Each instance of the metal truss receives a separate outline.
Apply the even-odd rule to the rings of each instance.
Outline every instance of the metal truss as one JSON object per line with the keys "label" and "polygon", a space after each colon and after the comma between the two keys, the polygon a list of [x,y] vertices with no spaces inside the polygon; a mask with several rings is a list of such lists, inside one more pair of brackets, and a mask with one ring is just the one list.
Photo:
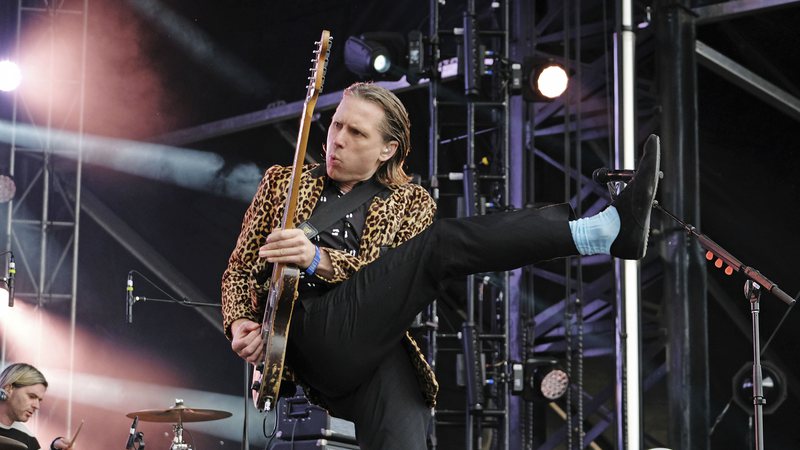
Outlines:
{"label": "metal truss", "polygon": [[[510,6],[508,1],[492,2],[468,0],[461,8],[461,27],[454,32],[441,26],[441,3],[435,0],[430,2],[429,54],[434,55],[428,66],[438,67],[440,61],[457,55],[461,83],[446,83],[435,73],[430,80],[429,171],[431,190],[442,211],[449,209],[449,214],[465,216],[489,214],[510,208],[508,180],[510,108],[509,103],[509,22]],[[429,358],[439,377],[445,376],[440,366],[456,353],[457,380],[443,380],[443,384],[464,386],[465,397],[453,403],[444,398],[435,412],[431,436],[431,448],[437,448],[440,437],[461,429],[464,449],[483,448],[512,449],[510,406],[511,402],[509,315],[509,274],[504,273],[468,276],[463,296],[456,301],[463,309],[463,322],[457,332],[443,332],[435,327],[429,335]],[[437,303],[429,309],[427,323],[438,324]],[[443,443],[453,438],[441,438]]]}
{"label": "metal truss", "polygon": [[[521,307],[528,315],[524,358],[552,357],[563,361],[570,370],[571,388],[566,397],[546,405],[542,401],[526,406],[524,448],[615,448],[614,428],[618,426],[618,386],[622,381],[615,379],[617,306],[614,301],[615,284],[610,257],[590,257],[573,259],[562,265],[551,264],[526,268],[521,298],[531,305]],[[526,156],[527,203],[536,205],[541,197],[553,202],[553,192],[562,192],[564,201],[571,203],[579,215],[591,216],[608,205],[608,192],[583,174],[589,168],[612,165],[612,90],[611,36],[614,30],[614,12],[599,2],[549,2],[538,18],[529,38],[528,54],[544,55],[566,66],[571,75],[571,92],[553,101],[528,105],[527,132],[523,143]],[[664,379],[663,350],[666,342],[660,330],[656,314],[645,317],[642,333],[647,355],[644,389]],[[658,120],[652,117],[655,101],[649,80],[639,78],[638,130],[634,134],[642,139],[653,131]],[[652,59],[654,44],[651,32],[646,27],[637,34],[637,61]],[[661,276],[660,264],[650,257],[642,265],[642,285],[654,284]],[[560,188],[537,185],[535,179],[549,173],[561,174],[564,185]],[[556,422],[562,421],[560,426],[545,426],[544,415],[551,415],[556,410]],[[589,386],[584,383],[585,367],[591,367],[593,381]],[[660,438],[644,433],[648,443],[658,443]],[[659,307],[645,305],[645,311],[659,311]]]}
{"label": "metal truss", "polygon": [[[11,122],[12,135],[6,155],[9,169],[17,184],[17,194],[6,210],[5,248],[13,251],[17,262],[16,298],[36,306],[40,313],[46,309],[55,314],[69,317],[70,329],[68,363],[70,375],[68,401],[52,408],[66,408],[66,428],[71,430],[72,402],[72,376],[74,361],[77,294],[82,156],[80,143],[76,148],[59,148],[51,139],[55,129],[73,129],[82,137],[84,105],[88,0],[59,1],[19,0],[17,12],[16,59],[26,70],[26,84],[15,92]],[[33,126],[38,136],[38,143],[34,146],[19,146],[14,135],[17,125]],[[18,355],[46,365],[56,363],[43,358],[44,342],[40,342],[38,355]],[[38,330],[30,336],[44,341],[44,331],[39,320]],[[6,351],[4,335],[3,360]]]}

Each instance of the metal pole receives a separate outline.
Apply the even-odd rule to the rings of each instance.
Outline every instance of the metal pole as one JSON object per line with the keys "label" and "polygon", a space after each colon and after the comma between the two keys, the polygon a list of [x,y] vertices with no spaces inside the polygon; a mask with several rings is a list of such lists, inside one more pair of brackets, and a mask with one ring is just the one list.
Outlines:
{"label": "metal pole", "polygon": [[[429,96],[429,170],[430,188],[431,194],[437,203],[439,199],[438,170],[439,129],[438,106],[438,90],[440,79],[440,75],[438,71],[439,55],[439,5],[438,0],[430,0],[429,5],[429,47],[430,51],[428,65],[430,69]],[[429,332],[429,355],[431,368],[436,374],[438,353],[438,331],[437,302],[433,301],[428,308],[428,317],[435,325]],[[436,421],[436,413],[435,409],[432,413],[431,423],[429,431],[430,444],[430,450],[436,450],[438,445]]]}
{"label": "metal pole", "polygon": [[[639,264],[635,261],[624,261],[618,259],[614,260],[616,287],[617,331],[615,336],[617,356],[616,385],[617,449],[641,449],[641,368],[639,343],[640,317]],[[636,138],[634,81],[635,75],[635,37],[632,21],[632,0],[622,0],[618,3],[617,30],[615,34],[615,137],[614,141],[615,157],[616,168],[633,169]]]}
{"label": "metal pole", "polygon": [[[669,446],[673,448],[709,449],[709,382],[705,262],[698,244],[693,240],[689,240],[684,232],[670,228],[671,224],[664,224],[661,245],[662,258],[664,263],[664,294],[669,342],[667,347],[669,416]],[[662,169],[664,177],[659,187],[662,205],[700,228],[698,119],[695,41],[695,23],[689,0],[659,0],[654,3],[657,48],[656,59],[661,107]]]}

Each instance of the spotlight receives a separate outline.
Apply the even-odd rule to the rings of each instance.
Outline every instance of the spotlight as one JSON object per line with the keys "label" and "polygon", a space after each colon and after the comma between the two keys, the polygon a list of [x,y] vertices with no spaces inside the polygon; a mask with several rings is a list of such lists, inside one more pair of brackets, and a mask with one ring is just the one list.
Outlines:
{"label": "spotlight", "polygon": [[562,95],[568,87],[569,83],[569,76],[563,66],[550,60],[527,59],[524,64],[523,71],[524,80],[523,83],[523,95],[526,100],[531,101],[551,101]]}
{"label": "spotlight", "polygon": [[21,84],[22,76],[20,69],[14,62],[7,60],[0,60],[0,91],[9,92],[14,90]]}
{"label": "spotlight", "polygon": [[[770,414],[778,409],[787,397],[787,386],[785,377],[781,370],[773,364],[765,360],[762,364],[762,382],[764,398],[766,402],[763,406],[763,414]],[[736,404],[740,406],[744,411],[750,415],[754,415],[753,393],[752,362],[748,362],[737,372],[732,381],[733,394],[733,398]]]}
{"label": "spotlight", "polygon": [[554,359],[540,359],[535,358],[527,360],[524,364],[514,364],[515,379],[518,375],[522,380],[515,380],[514,389],[514,394],[521,394],[524,399],[528,401],[533,401],[539,399],[544,399],[550,401],[558,400],[566,393],[569,386],[569,377],[565,369]]}
{"label": "spotlight", "polygon": [[362,78],[388,80],[395,81],[407,74],[410,83],[416,82],[422,69],[424,57],[421,32],[413,31],[406,36],[400,33],[392,32],[371,32],[349,37],[345,44],[344,54],[346,67],[352,72]]}
{"label": "spotlight", "polygon": [[553,99],[558,97],[566,91],[568,84],[568,77],[564,68],[558,65],[553,64],[543,68],[536,77],[536,89],[543,95],[548,98]]}
{"label": "spotlight", "polygon": [[16,186],[14,180],[10,175],[6,175],[0,174],[0,203],[6,203],[12,200],[15,194],[16,190]]}

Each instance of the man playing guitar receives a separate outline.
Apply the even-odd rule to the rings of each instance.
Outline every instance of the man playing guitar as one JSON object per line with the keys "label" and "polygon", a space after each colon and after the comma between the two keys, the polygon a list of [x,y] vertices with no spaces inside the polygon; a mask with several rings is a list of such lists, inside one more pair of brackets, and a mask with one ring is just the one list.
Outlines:
{"label": "man playing guitar", "polygon": [[329,409],[333,415],[353,421],[361,449],[426,449],[426,432],[439,385],[414,341],[406,332],[416,315],[437,297],[437,288],[443,280],[472,273],[509,270],[538,261],[577,254],[610,253],[621,258],[638,259],[644,256],[649,230],[650,211],[658,182],[659,152],[657,137],[647,141],[637,174],[608,209],[590,218],[572,221],[568,204],[460,219],[434,219],[435,203],[423,188],[410,183],[402,167],[410,149],[410,122],[405,108],[393,93],[375,84],[357,83],[346,89],[328,128],[325,166],[307,166],[301,177],[295,225],[309,218],[316,207],[375,181],[386,188],[353,211],[340,211],[340,219],[311,240],[299,229],[279,229],[291,168],[269,167],[244,218],[242,229],[222,281],[224,329],[236,354],[253,364],[260,362],[264,349],[260,317],[268,289],[265,272],[270,264],[290,264],[305,272],[300,283],[298,304],[291,319],[283,377],[304,385],[311,400]]}

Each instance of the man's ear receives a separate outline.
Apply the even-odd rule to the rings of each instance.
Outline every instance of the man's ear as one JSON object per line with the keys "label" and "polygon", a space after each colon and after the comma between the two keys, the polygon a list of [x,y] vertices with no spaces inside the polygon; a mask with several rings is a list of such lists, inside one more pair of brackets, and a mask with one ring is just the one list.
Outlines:
{"label": "man's ear", "polygon": [[387,143],[384,148],[381,152],[379,156],[379,160],[383,162],[390,160],[394,156],[400,144],[396,141],[392,140]]}

